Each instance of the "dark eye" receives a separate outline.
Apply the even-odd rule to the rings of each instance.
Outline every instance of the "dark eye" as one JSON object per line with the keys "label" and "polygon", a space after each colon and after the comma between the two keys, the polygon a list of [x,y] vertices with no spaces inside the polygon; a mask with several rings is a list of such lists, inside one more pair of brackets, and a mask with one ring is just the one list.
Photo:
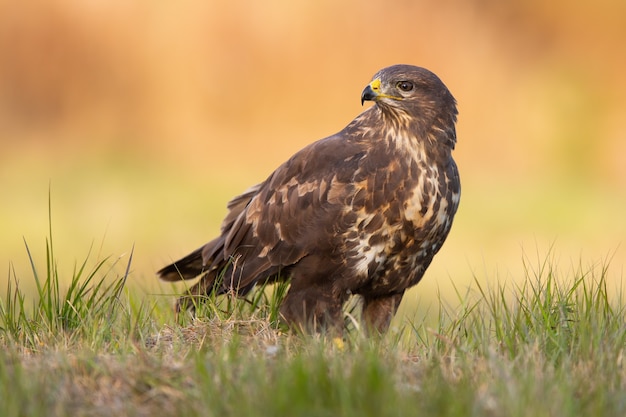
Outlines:
{"label": "dark eye", "polygon": [[411,91],[413,88],[414,87],[413,83],[412,83],[408,81],[399,81],[396,86],[401,90],[405,92]]}

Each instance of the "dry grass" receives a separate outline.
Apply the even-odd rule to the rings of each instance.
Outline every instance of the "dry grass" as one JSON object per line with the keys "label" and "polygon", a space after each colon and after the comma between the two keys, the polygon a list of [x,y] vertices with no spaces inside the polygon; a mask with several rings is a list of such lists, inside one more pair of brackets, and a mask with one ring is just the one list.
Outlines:
{"label": "dry grass", "polygon": [[[122,274],[97,269],[89,275],[75,274],[71,285],[30,305],[16,283],[0,303],[0,394],[4,416],[119,415],[188,415],[195,416],[254,415],[435,416],[536,416],[623,415],[626,409],[622,391],[626,388],[626,368],[623,358],[626,345],[625,302],[608,284],[608,265],[573,271],[563,276],[553,267],[550,256],[537,265],[527,262],[527,278],[523,286],[483,286],[478,280],[468,292],[458,292],[458,307],[448,307],[440,300],[439,318],[435,323],[415,322],[392,331],[384,338],[368,339],[355,327],[340,340],[320,335],[299,335],[280,328],[275,312],[279,302],[268,288],[251,293],[249,300],[211,300],[200,318],[180,317],[178,324],[168,304],[162,299],[139,301],[137,291],[109,291],[127,282],[127,265]],[[78,305],[79,301],[67,295],[75,288],[84,288],[83,297],[100,300],[91,312],[77,308],[75,326],[66,326],[59,304]],[[47,275],[39,275],[41,294],[60,283],[53,267]],[[50,265],[56,264],[56,258],[48,256]]]}

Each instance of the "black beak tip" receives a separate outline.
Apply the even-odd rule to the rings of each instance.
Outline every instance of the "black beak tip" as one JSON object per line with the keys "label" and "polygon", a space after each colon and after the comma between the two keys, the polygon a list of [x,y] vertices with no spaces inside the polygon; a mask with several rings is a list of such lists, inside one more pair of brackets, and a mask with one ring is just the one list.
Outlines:
{"label": "black beak tip", "polygon": [[361,105],[363,105],[365,101],[370,101],[375,99],[376,95],[376,93],[375,93],[370,85],[368,85],[363,91],[361,97]]}

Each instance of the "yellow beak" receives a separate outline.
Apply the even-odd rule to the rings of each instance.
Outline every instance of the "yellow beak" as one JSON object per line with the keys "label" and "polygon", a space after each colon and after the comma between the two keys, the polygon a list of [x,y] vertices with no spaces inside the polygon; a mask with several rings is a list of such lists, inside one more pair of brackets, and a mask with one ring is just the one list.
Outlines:
{"label": "yellow beak", "polygon": [[402,100],[402,97],[394,96],[382,93],[381,88],[381,80],[378,78],[376,78],[367,85],[363,91],[361,97],[361,104],[363,105],[364,101],[377,101],[383,98],[388,98],[396,100]]}
{"label": "yellow beak", "polygon": [[363,105],[364,101],[369,101],[376,100],[380,93],[380,83],[381,85],[380,79],[376,78],[366,86],[362,93],[361,98],[361,104]]}

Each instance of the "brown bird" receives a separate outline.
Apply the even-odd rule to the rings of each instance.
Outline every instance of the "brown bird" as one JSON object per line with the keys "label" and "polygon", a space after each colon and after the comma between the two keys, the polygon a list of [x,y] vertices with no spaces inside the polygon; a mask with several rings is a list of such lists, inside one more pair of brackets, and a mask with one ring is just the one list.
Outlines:
{"label": "brown bird", "polygon": [[362,92],[360,101],[374,101],[374,105],[359,115],[340,132],[306,146],[281,165],[264,181],[250,188],[228,204],[228,213],[222,224],[219,236],[182,259],[160,270],[157,274],[165,281],[187,280],[200,276],[200,280],[177,303],[177,311],[191,308],[206,295],[231,292],[245,296],[256,284],[291,279],[290,287],[280,307],[280,312],[286,323],[310,330],[328,329],[341,331],[343,327],[343,305],[352,293],[362,296],[362,316],[368,331],[386,332],[406,289],[418,283],[449,233],[460,198],[460,183],[457,168],[451,154],[456,142],[456,101],[438,76],[423,68],[409,65],[395,65],[380,70]]}

